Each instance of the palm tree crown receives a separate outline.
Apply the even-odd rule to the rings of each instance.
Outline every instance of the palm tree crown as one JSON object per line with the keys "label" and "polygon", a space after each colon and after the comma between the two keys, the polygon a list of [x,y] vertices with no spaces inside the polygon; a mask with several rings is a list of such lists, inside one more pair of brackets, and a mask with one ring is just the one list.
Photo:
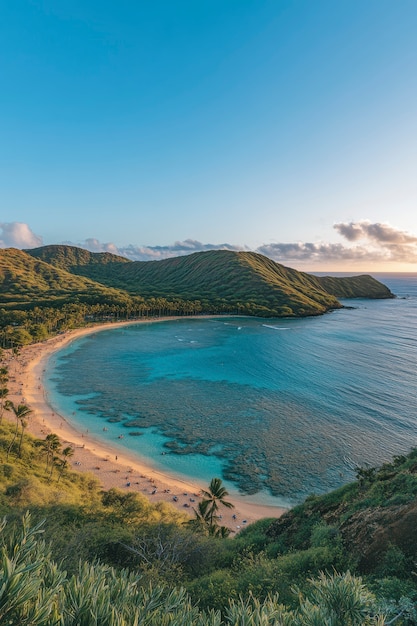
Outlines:
{"label": "palm tree crown", "polygon": [[219,509],[219,505],[225,506],[227,508],[232,508],[235,506],[230,502],[226,501],[225,498],[229,495],[227,491],[223,486],[221,478],[213,478],[210,483],[208,491],[202,490],[203,498],[203,502],[207,502],[207,515],[211,523],[212,523]]}

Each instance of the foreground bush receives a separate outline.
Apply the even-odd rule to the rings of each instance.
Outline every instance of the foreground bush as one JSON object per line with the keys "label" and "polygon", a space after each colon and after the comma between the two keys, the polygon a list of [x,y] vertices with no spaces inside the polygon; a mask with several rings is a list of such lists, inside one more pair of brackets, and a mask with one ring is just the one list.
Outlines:
{"label": "foreground bush", "polygon": [[[262,603],[251,595],[246,599],[231,600],[228,608],[222,613],[214,610],[202,611],[192,604],[185,591],[181,589],[171,589],[161,586],[142,587],[140,577],[126,570],[117,571],[111,567],[97,563],[80,563],[77,573],[69,577],[53,560],[41,536],[42,532],[41,523],[31,528],[29,515],[25,515],[20,526],[15,526],[8,539],[2,534],[0,577],[0,624],[12,626],[214,626],[230,625],[239,626],[381,626],[386,623],[383,617],[376,615],[375,599],[359,579],[349,574],[320,575],[318,579],[312,580],[310,593],[306,595],[299,594],[299,607],[292,612],[280,604],[277,596],[268,596]],[[6,526],[4,521],[1,530]]]}

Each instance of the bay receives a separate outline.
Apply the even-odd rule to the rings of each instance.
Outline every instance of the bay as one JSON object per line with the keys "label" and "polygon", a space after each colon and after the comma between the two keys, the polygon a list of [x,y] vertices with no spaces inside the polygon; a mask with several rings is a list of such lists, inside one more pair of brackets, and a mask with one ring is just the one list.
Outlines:
{"label": "bay", "polygon": [[214,476],[222,476],[229,491],[242,493],[255,502],[292,506],[312,493],[321,494],[354,479],[356,466],[378,465],[417,446],[417,275],[375,275],[399,297],[392,300],[344,300],[346,308],[318,317],[299,319],[219,318],[213,319],[183,319],[114,328],[79,339],[55,355],[48,367],[45,382],[52,406],[81,429],[146,458],[155,468],[206,483]]}

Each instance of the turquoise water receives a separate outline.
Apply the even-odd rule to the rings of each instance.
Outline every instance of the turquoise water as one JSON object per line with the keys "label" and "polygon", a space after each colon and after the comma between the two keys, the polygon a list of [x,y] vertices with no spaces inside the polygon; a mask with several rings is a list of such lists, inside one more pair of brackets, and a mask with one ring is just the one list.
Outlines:
{"label": "turquoise water", "polygon": [[417,276],[392,276],[377,276],[399,296],[396,300],[356,300],[343,302],[350,307],[319,317],[296,320],[246,318],[188,319],[110,329],[81,339],[56,354],[48,367],[46,385],[53,405],[79,428],[145,457],[157,468],[208,483],[213,476],[222,476],[230,490],[249,495],[253,501],[292,505],[312,493],[323,493],[354,478],[356,465],[378,464],[417,445]]}

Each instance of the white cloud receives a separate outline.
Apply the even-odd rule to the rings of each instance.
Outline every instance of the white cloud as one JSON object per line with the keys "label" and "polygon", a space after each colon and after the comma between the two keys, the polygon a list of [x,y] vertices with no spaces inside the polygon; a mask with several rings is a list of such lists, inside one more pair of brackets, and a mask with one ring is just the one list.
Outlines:
{"label": "white cloud", "polygon": [[367,261],[374,262],[381,259],[381,253],[371,252],[365,248],[359,246],[352,248],[346,247],[341,244],[309,243],[303,243],[283,244],[277,243],[260,246],[256,251],[265,255],[282,264],[290,264],[294,262],[312,263],[316,264],[325,262],[358,261]]}
{"label": "white cloud", "polygon": [[171,245],[163,246],[137,246],[131,245],[123,248],[119,248],[119,254],[127,257],[133,260],[159,260],[178,256],[182,256],[196,252],[221,249],[228,250],[242,250],[247,248],[226,243],[220,244],[204,244],[195,240],[188,239],[180,242],[178,241]]}
{"label": "white cloud", "polygon": [[[372,223],[369,221],[366,220],[358,222],[342,223],[335,224],[334,227],[339,233],[349,241],[356,241],[360,240],[367,242],[366,251],[370,259],[375,261],[396,262],[413,264],[417,262],[417,236],[407,232],[397,229],[389,224],[383,223]],[[350,248],[353,252],[362,248]]]}
{"label": "white cloud", "polygon": [[334,225],[334,228],[344,237],[349,241],[366,240],[370,240],[380,244],[417,244],[417,237],[406,232],[396,229],[388,224],[378,223],[373,223],[366,220],[361,222],[339,223]]}
{"label": "white cloud", "polygon": [[20,249],[27,249],[42,246],[42,237],[35,234],[33,232],[27,224],[18,222],[13,222],[9,223],[0,223],[0,248],[13,247]]}
{"label": "white cloud", "polygon": [[260,246],[257,251],[283,264],[300,264],[311,267],[322,265],[338,267],[343,264],[370,266],[374,264],[389,264],[398,263],[415,264],[417,260],[417,236],[400,230],[386,223],[373,223],[367,220],[334,224],[334,229],[350,243],[361,242],[360,244],[347,246],[342,243],[274,243]]}
{"label": "white cloud", "polygon": [[177,241],[170,245],[162,246],[140,246],[132,244],[122,247],[118,247],[113,243],[101,243],[98,239],[90,238],[82,242],[76,243],[66,241],[65,244],[81,247],[93,252],[107,252],[126,257],[134,261],[139,261],[160,260],[177,256],[182,256],[196,252],[219,249],[236,250],[250,249],[248,248],[225,243],[221,244],[204,244],[196,240],[188,239],[181,241]]}
{"label": "white cloud", "polygon": [[116,245],[112,243],[100,243],[98,239],[92,238],[88,238],[81,246],[93,252],[108,252],[114,254],[119,254],[119,252]]}

